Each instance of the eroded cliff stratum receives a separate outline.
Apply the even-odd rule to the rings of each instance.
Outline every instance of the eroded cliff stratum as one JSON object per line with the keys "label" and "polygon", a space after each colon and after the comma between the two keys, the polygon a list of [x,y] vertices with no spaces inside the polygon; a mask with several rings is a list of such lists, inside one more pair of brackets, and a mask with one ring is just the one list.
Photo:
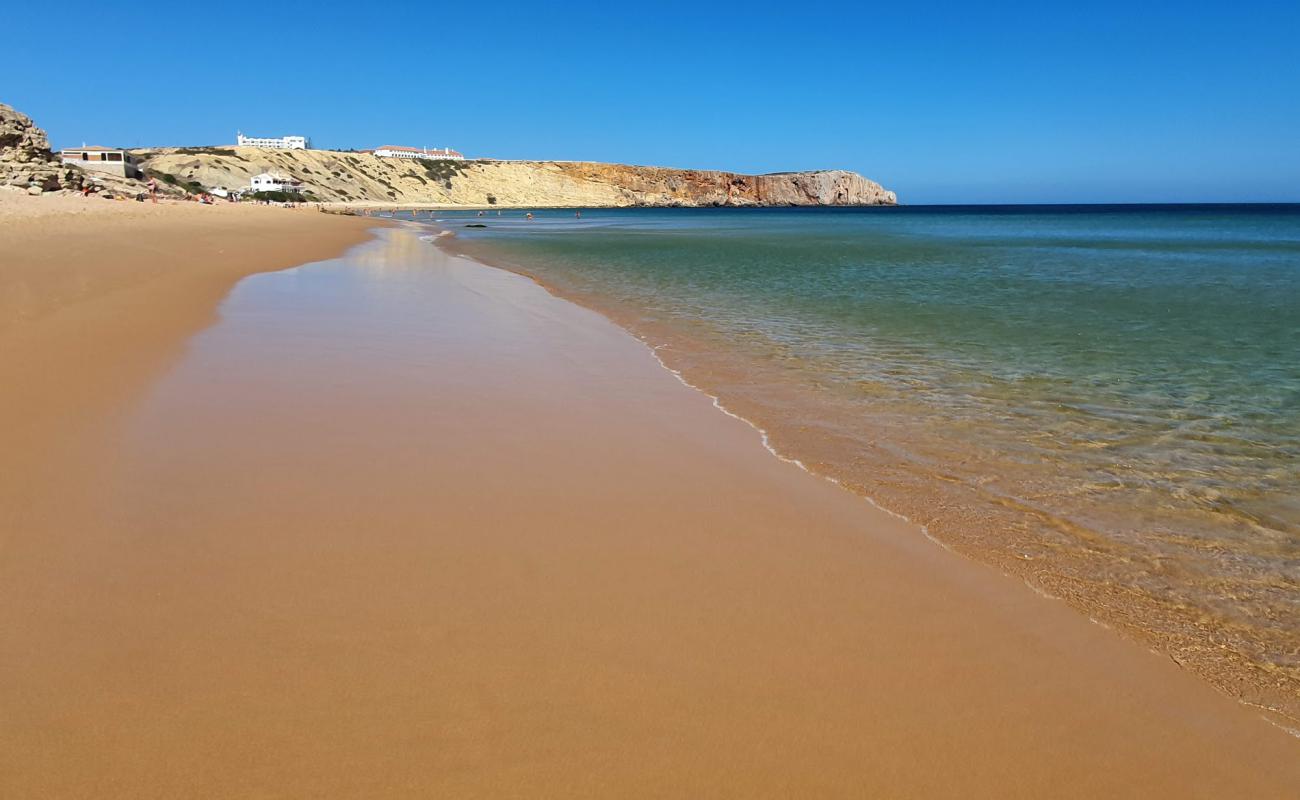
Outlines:
{"label": "eroded cliff stratum", "polygon": [[245,189],[253,175],[270,171],[301,182],[310,199],[326,202],[529,207],[893,205],[897,201],[894,193],[852,171],[835,170],[749,175],[724,172],[584,162],[394,159],[366,153],[318,150],[278,151],[244,147],[170,148],[136,151],[146,170],[182,187]]}

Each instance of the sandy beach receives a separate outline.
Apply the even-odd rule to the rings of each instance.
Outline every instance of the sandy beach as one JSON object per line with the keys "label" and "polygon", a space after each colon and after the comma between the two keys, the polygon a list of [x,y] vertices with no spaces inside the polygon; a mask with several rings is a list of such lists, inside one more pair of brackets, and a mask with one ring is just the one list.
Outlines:
{"label": "sandy beach", "polygon": [[11,198],[0,201],[0,472],[0,796],[20,798],[325,797],[1293,797],[1300,793],[1300,740],[1173,664],[1007,576],[941,548],[913,526],[767,452],[758,432],[667,372],[644,345],[602,316],[551,295],[529,279],[442,252],[412,229],[302,210]]}

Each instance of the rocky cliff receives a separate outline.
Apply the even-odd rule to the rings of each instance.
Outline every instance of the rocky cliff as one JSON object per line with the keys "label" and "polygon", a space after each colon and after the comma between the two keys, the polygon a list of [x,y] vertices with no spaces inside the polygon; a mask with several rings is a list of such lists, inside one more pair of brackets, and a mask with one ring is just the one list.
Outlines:
{"label": "rocky cliff", "polygon": [[464,205],[532,207],[839,205],[893,205],[895,194],[853,172],[835,170],[755,175],[583,162],[404,160],[377,157],[372,154],[316,150],[279,151],[240,147],[211,147],[203,148],[171,148],[136,151],[146,170],[177,186],[243,189],[253,175],[269,171],[299,180],[312,199],[329,202],[405,205]]}
{"label": "rocky cliff", "polygon": [[27,116],[7,105],[0,103],[0,186],[37,195],[46,192],[73,190],[82,187],[84,175],[78,168],[64,165],[51,151],[46,133]]}

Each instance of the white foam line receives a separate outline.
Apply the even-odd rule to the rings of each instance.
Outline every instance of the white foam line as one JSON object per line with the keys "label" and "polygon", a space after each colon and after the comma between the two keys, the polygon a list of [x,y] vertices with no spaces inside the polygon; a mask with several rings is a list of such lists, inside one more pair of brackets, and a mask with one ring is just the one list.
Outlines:
{"label": "white foam line", "polygon": [[634,333],[633,337],[649,350],[659,365],[675,377],[683,385],[709,398],[715,408],[724,414],[749,426],[759,434],[762,446],[771,454],[783,462],[794,465],[809,475],[823,479],[863,499],[875,508],[918,529],[927,539],[947,551],[954,552],[948,545],[931,534],[927,526],[916,522],[904,515],[881,505],[872,497],[849,489],[837,478],[815,472],[799,459],[782,453],[772,444],[768,431],[751,420],[728,409],[719,397],[692,383],[685,378],[682,372],[667,365],[657,351],[667,345],[652,345],[639,335]]}
{"label": "white foam line", "polygon": [[[693,384],[685,378],[682,372],[667,365],[657,352],[667,345],[652,345],[638,334],[629,331],[635,339],[648,349],[658,364],[685,386],[710,398],[714,407],[726,415],[744,423],[759,433],[762,446],[779,460],[797,467],[809,475],[823,479],[863,499],[873,507],[918,529],[927,539],[945,550],[961,557],[965,557],[931,534],[926,525],[915,522],[906,516],[881,505],[872,497],[849,489],[836,477],[816,473],[799,459],[783,454],[772,445],[768,432],[756,423],[728,409],[719,397]],[[1054,601],[1063,602],[1062,598],[1051,593],[1022,577],[998,570],[1007,577],[1018,578],[1026,586],[1041,597]],[[1243,704],[1291,719],[1289,715],[1275,708],[1227,695],[1212,684],[1208,684],[1225,695]],[[1292,727],[1262,713],[1261,718],[1293,737],[1300,738],[1300,728]],[[1088,621],[1108,631],[1115,631],[1112,626],[1090,615],[1085,615]],[[1155,650],[1149,651],[1161,657],[1168,655]],[[1175,660],[1175,664],[1184,669],[1182,664]]]}
{"label": "white foam line", "polygon": [[[1296,738],[1300,739],[1300,729],[1283,723],[1267,715],[1261,713],[1260,717],[1286,733]],[[1286,719],[1291,720],[1290,716],[1279,710],[1269,706],[1245,700],[1238,700],[1244,705],[1252,707],[1285,717]]]}
{"label": "white foam line", "polygon": [[[825,480],[864,500],[874,508],[917,529],[931,542],[944,550],[976,563],[981,563],[952,549],[949,545],[933,535],[925,524],[915,522],[905,515],[883,506],[870,496],[848,488],[837,478],[815,472],[799,459],[783,454],[772,445],[768,431],[747,418],[728,409],[718,396],[688,381],[680,371],[667,365],[657,352],[668,345],[652,345],[638,333],[623,327],[598,312],[593,311],[629,335],[648,350],[660,367],[674,376],[682,385],[707,397],[718,411],[749,426],[759,434],[762,446],[772,455],[781,461],[793,465],[809,475]],[[1049,592],[1025,578],[998,569],[997,571],[1007,577],[1019,580],[1034,593],[1048,600],[1064,602],[1062,598]],[[495,267],[465,256],[455,256],[472,261],[477,264],[528,279],[552,296],[565,302],[573,302],[558,295],[531,276],[500,267]],[[1239,703],[1291,718],[1276,709],[1232,696],[1207,681],[1207,685]],[[1294,728],[1261,714],[1262,718],[1290,735],[1300,738],[1300,728]],[[1084,615],[1089,622],[1109,631],[1115,631],[1112,626],[1089,615]],[[419,237],[433,244],[433,238]],[[1169,655],[1150,650],[1158,656]],[[1179,668],[1186,668],[1175,660]]]}
{"label": "white foam line", "polygon": [[[976,561],[956,551],[945,542],[933,535],[926,524],[916,522],[905,515],[882,505],[869,495],[850,489],[838,478],[813,471],[800,459],[783,454],[772,444],[768,431],[751,420],[728,409],[719,397],[687,380],[682,372],[669,366],[660,356],[658,350],[668,345],[652,345],[640,334],[615,323],[604,315],[592,310],[597,314],[629,335],[648,350],[660,367],[674,376],[682,385],[709,398],[716,409],[726,415],[747,425],[759,434],[762,446],[772,455],[781,461],[793,465],[808,474],[826,481],[864,500],[874,508],[919,530],[926,539],[946,551],[971,561]],[[574,302],[560,296],[531,276],[508,269],[489,265],[466,256],[457,256],[489,268],[496,269],[528,279],[552,296],[565,302]],[[1017,579],[1039,596],[1049,600],[1063,602],[1062,598],[1052,594],[1023,577],[997,569],[998,572],[1010,578]],[[1110,630],[1110,627],[1088,615],[1089,621]]]}
{"label": "white foam line", "polygon": [[[849,489],[840,479],[813,471],[801,460],[781,453],[772,443],[768,431],[751,420],[728,409],[718,396],[688,381],[680,371],[668,366],[660,356],[658,350],[667,345],[652,345],[638,333],[615,323],[604,315],[592,310],[597,314],[629,335],[647,349],[660,367],[674,376],[682,385],[709,398],[715,408],[724,414],[747,425],[759,434],[762,446],[772,455],[784,462],[795,466],[809,475],[825,480],[864,500],[876,509],[917,529],[931,542],[946,551],[967,558],[933,535],[927,526],[882,505],[871,496]],[[480,265],[526,278],[553,297],[566,302],[574,302],[560,296],[531,276],[508,269],[493,266],[462,255],[457,255]],[[1061,600],[1020,577],[1023,583],[1040,596],[1053,600]],[[1005,572],[998,570],[1009,577],[1017,577]]]}

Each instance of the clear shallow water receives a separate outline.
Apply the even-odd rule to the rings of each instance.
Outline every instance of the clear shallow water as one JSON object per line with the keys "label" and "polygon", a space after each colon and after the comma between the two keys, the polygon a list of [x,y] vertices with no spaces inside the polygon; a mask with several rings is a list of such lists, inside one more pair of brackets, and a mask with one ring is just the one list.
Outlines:
{"label": "clear shallow water", "polygon": [[940,538],[989,558],[1121,625],[1148,633],[1231,688],[1239,681],[1268,686],[1294,698],[1300,683],[1300,206],[659,210],[543,211],[530,223],[521,214],[436,214],[465,250],[536,276],[558,290],[604,308],[662,349],[666,361],[772,432],[778,448],[930,525]]}

